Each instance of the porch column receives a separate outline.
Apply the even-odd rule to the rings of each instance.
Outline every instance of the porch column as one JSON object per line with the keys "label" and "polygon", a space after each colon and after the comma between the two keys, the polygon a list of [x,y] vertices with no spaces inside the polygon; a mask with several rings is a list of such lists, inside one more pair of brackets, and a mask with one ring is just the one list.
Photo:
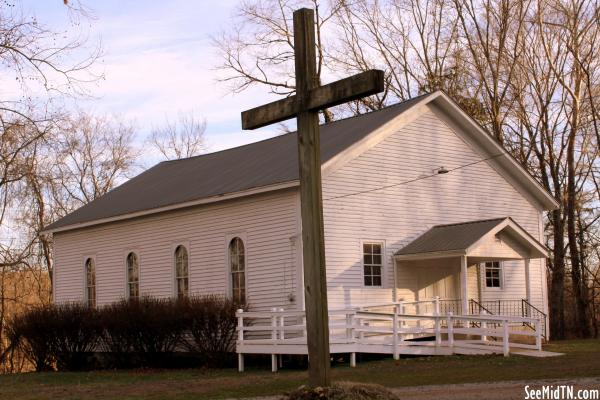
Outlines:
{"label": "porch column", "polygon": [[468,290],[467,267],[467,255],[462,255],[461,258],[460,283],[461,293],[462,315],[468,315]]}
{"label": "porch column", "polygon": [[531,302],[531,292],[530,271],[530,259],[524,259],[525,269],[525,276],[526,294],[526,298],[527,302]]}

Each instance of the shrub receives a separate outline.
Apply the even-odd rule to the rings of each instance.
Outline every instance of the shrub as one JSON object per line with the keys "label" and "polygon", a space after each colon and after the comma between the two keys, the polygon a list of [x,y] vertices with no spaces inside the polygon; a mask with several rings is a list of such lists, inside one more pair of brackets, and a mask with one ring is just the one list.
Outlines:
{"label": "shrub", "polygon": [[326,388],[317,387],[313,389],[302,387],[288,394],[284,399],[291,400],[399,400],[399,397],[384,387],[379,385],[369,384],[364,384],[345,382],[332,384],[332,387]]}
{"label": "shrub", "polygon": [[227,363],[229,357],[234,350],[235,344],[237,321],[235,314],[240,305],[228,298],[217,296],[204,296],[180,300],[178,308],[181,310],[187,331],[186,339],[183,343],[184,348],[200,355],[208,366],[215,367],[220,367]]}
{"label": "shrub", "polygon": [[134,328],[130,318],[132,311],[128,301],[124,300],[105,306],[100,311],[100,320],[104,331],[102,343],[103,349],[107,354],[110,361],[108,361],[109,366],[115,368],[129,368],[138,366],[140,363],[139,357],[134,357],[134,343],[137,339],[134,332]]}
{"label": "shrub", "polygon": [[159,366],[166,356],[174,352],[181,341],[185,328],[185,323],[177,302],[169,299],[160,299],[148,297],[135,300],[125,300],[106,307],[102,309],[102,323],[105,331],[104,340],[107,350],[115,353],[116,359],[119,363],[123,363],[129,357],[129,364],[137,362],[130,357],[136,355],[143,366]]}
{"label": "shrub", "polygon": [[[19,315],[10,322],[7,331],[11,349],[20,349],[38,371],[52,370],[55,365],[61,370],[85,370],[99,367],[97,361],[102,357],[103,365],[117,368],[178,366],[183,362],[187,365],[198,360],[210,366],[221,366],[229,360],[228,354],[234,350],[237,320],[234,314],[239,305],[226,298],[210,296],[178,300],[145,297],[137,300],[125,300],[97,309],[78,303],[55,305],[36,308]],[[193,354],[184,354],[175,352],[186,350]]]}
{"label": "shrub", "polygon": [[59,370],[65,370],[74,371],[87,369],[91,369],[93,365],[90,360],[93,354],[97,349],[101,339],[103,331],[101,323],[99,319],[99,311],[82,303],[69,303],[54,306],[52,310],[54,321],[53,326],[55,328],[46,333],[53,338],[53,352],[57,362],[57,366]]}
{"label": "shrub", "polygon": [[8,332],[9,340],[14,348],[19,348],[30,362],[35,366],[36,371],[43,371],[52,370],[55,363],[60,370],[76,370],[87,369],[90,365],[89,358],[96,349],[101,337],[102,329],[98,319],[97,311],[83,304],[72,303],[70,304],[41,306],[18,315],[9,323]]}
{"label": "shrub", "polygon": [[17,315],[8,322],[7,331],[7,336],[12,348],[19,348],[27,360],[34,365],[36,372],[53,370],[53,365],[55,361],[55,357],[53,345],[54,339],[52,332],[54,325],[54,314],[52,306],[41,306]]}

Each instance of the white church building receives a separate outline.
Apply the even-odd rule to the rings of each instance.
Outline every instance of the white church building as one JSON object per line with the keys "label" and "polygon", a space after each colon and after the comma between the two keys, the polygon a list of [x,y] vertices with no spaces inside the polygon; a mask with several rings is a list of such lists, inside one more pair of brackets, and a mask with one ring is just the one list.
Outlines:
{"label": "white church building", "polygon": [[[436,299],[437,313],[463,315],[497,315],[540,318],[546,327],[548,305],[543,227],[543,212],[557,208],[557,202],[502,146],[442,92],[434,92],[370,113],[321,125],[321,144],[325,241],[329,309],[334,310],[366,309],[374,305],[417,304]],[[160,163],[47,227],[45,232],[52,233],[55,247],[53,290],[54,302],[83,301],[100,306],[125,298],[147,295],[161,297],[221,294],[247,301],[251,312],[303,312],[302,246],[296,133],[290,133],[251,144],[191,158]]]}

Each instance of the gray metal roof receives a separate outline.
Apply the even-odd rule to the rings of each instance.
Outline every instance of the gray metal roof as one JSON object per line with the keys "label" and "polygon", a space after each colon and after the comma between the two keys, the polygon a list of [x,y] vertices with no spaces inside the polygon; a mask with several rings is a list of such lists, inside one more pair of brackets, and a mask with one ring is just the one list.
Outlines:
{"label": "gray metal roof", "polygon": [[397,255],[406,255],[426,253],[457,251],[465,250],[494,228],[507,219],[505,216],[504,218],[499,218],[435,226],[395,253]]}
{"label": "gray metal roof", "polygon": [[[213,153],[179,160],[162,162],[46,227],[47,231],[69,226],[178,204],[270,185],[284,183],[298,180],[297,149],[296,131],[294,132],[251,144]],[[376,129],[405,111],[424,97],[420,96],[381,110],[321,125],[321,162],[325,162],[363,138]]]}

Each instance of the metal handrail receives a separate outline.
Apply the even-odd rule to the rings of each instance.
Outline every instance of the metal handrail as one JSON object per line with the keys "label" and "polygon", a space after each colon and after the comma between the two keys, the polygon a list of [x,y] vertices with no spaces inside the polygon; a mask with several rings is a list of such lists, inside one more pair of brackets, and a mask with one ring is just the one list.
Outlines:
{"label": "metal handrail", "polygon": [[477,307],[479,312],[477,313],[481,313],[481,311],[485,311],[488,314],[494,314],[487,308],[481,304],[481,303],[474,299],[470,299],[469,301],[470,305],[471,313],[474,314],[474,310],[475,306]]}
{"label": "metal handrail", "polygon": [[526,299],[522,299],[523,304],[527,305],[528,307],[532,309],[538,313],[543,316],[544,320],[547,316],[548,315],[533,305]]}
{"label": "metal handrail", "polygon": [[[545,340],[547,338],[546,331],[546,326],[547,314],[542,311],[533,305],[526,299],[522,299],[522,306],[523,314],[525,314],[525,306],[529,307],[527,311],[532,310],[539,315],[541,320],[542,326],[542,335]],[[528,327],[533,329],[532,325],[527,325]],[[530,314],[534,314],[532,313],[527,313]],[[531,315],[526,315],[529,316]]]}

